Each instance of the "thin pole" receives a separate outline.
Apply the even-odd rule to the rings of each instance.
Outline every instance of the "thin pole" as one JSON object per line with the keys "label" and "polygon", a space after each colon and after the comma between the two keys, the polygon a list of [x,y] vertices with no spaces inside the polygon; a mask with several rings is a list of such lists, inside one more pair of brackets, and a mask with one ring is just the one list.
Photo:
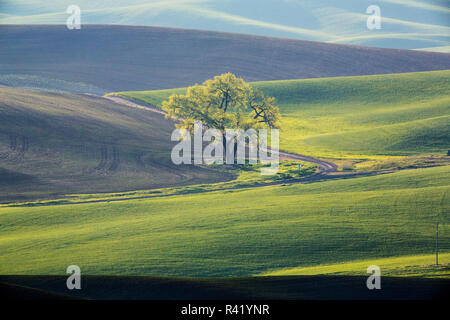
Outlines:
{"label": "thin pole", "polygon": [[439,223],[436,223],[436,265],[438,265],[438,227]]}

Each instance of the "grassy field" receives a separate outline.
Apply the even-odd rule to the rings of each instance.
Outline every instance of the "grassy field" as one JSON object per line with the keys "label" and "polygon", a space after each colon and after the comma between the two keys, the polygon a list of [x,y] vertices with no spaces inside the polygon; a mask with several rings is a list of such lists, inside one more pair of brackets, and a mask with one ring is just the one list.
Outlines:
{"label": "grassy field", "polygon": [[319,275],[347,275],[362,276],[367,275],[366,270],[368,266],[374,265],[379,266],[383,276],[400,277],[426,277],[435,278],[442,277],[450,279],[450,253],[444,253],[439,256],[439,265],[431,264],[437,257],[434,255],[424,255],[395,257],[379,259],[365,260],[353,262],[349,262],[338,264],[296,268],[275,271],[262,274],[266,276]]}
{"label": "grassy field", "polygon": [[[110,280],[126,290],[113,289],[116,298],[136,296],[136,287],[155,286],[165,294],[157,297],[193,297],[181,294],[193,286],[192,295],[228,297],[324,298],[365,297],[366,289],[360,294],[350,285],[358,285],[365,278],[367,265],[380,265],[384,276],[408,278],[407,282],[393,278],[391,296],[398,288],[405,297],[412,281],[422,290],[416,294],[427,297],[438,281],[448,281],[450,257],[450,188],[450,168],[446,154],[450,146],[450,70],[419,73],[262,82],[251,84],[277,99],[282,113],[281,149],[312,156],[335,159],[341,170],[394,170],[400,168],[416,168],[370,176],[292,184],[283,181],[313,174],[317,168],[306,163],[299,171],[296,162],[283,162],[278,176],[266,178],[260,176],[257,167],[201,167],[172,165],[170,159],[172,123],[158,114],[118,104],[99,97],[87,95],[0,88],[0,201],[13,203],[0,205],[0,275],[65,275],[67,266],[75,264],[100,288]],[[114,93],[126,98],[157,106],[172,93],[182,93],[184,89]],[[61,293],[53,279],[19,277],[12,282]],[[441,266],[434,266],[435,225],[440,222]],[[282,185],[231,190],[236,187],[253,185],[282,180]],[[173,195],[149,199],[123,199],[150,195]],[[94,289],[86,292],[86,297],[105,297]],[[79,78],[55,83],[66,88]],[[52,199],[46,202],[17,203],[32,199]],[[148,290],[142,293],[142,298],[158,298]],[[74,204],[94,200],[106,202]]]}
{"label": "grassy field", "polygon": [[162,115],[124,106],[99,97],[66,93],[53,93],[0,87],[0,201],[24,201],[30,199],[41,199],[58,197],[70,193],[89,193],[114,192],[218,182],[232,179],[234,174],[218,168],[191,166],[174,166],[170,159],[171,147],[170,137],[174,124],[165,119]]}
{"label": "grassy field", "polygon": [[[57,274],[64,275],[67,265],[78,264],[84,274],[99,275],[142,275],[208,277],[250,276],[294,268],[310,267],[405,256],[421,256],[434,253],[435,222],[441,222],[440,237],[442,254],[450,252],[450,234],[448,229],[450,206],[449,188],[450,166],[410,170],[376,176],[281,186],[264,187],[256,189],[220,191],[206,194],[176,196],[169,198],[162,198],[105,203],[38,207],[0,207],[0,274]],[[431,255],[428,260],[422,257],[420,264],[433,264],[435,259]]]}
{"label": "grassy field", "polygon": [[[276,97],[283,117],[280,138],[280,149],[303,154],[333,158],[372,159],[384,159],[391,156],[431,155],[445,155],[450,146],[450,71],[431,72],[319,79],[261,82],[253,83],[255,87],[262,89],[266,94]],[[169,90],[134,92],[122,92],[117,95],[158,106],[171,94],[184,92],[184,88]]]}

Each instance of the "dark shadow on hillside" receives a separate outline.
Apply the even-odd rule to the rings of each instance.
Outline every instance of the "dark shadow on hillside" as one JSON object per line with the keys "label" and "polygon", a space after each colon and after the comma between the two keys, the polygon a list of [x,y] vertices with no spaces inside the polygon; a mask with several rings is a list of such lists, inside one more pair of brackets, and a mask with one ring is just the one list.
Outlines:
{"label": "dark shadow on hillside", "polygon": [[53,299],[74,298],[88,299],[155,300],[221,300],[226,299],[249,300],[416,300],[445,299],[449,297],[450,279],[435,279],[382,277],[382,290],[368,290],[366,286],[367,277],[355,276],[295,276],[273,277],[231,278],[171,278],[120,276],[82,276],[81,290],[66,290],[66,276],[0,276],[1,298],[11,300],[24,299],[29,300],[49,298]]}

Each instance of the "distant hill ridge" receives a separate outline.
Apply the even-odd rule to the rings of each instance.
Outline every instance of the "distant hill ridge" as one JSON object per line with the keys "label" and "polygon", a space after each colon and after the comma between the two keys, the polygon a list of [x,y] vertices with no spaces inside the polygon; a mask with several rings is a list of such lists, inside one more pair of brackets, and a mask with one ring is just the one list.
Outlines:
{"label": "distant hill ridge", "polygon": [[403,50],[374,48],[238,34],[156,27],[104,25],[83,25],[81,30],[69,30],[63,25],[0,25],[0,84],[30,87],[45,87],[58,89],[58,85],[66,91],[99,93],[130,90],[151,90],[182,87],[201,82],[217,74],[232,72],[249,81],[275,80],[398,73],[450,69],[450,54]]}

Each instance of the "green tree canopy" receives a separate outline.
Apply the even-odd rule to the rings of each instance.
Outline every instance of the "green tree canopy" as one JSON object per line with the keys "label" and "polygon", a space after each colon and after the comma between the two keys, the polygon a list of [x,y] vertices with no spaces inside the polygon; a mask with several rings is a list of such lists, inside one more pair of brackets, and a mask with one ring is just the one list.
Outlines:
{"label": "green tree canopy", "polygon": [[171,96],[162,104],[163,110],[168,112],[167,117],[173,119],[178,122],[176,128],[183,128],[193,132],[194,121],[201,121],[206,127],[218,129],[223,132],[227,129],[242,129],[279,128],[280,116],[279,110],[274,97],[266,97],[262,91],[253,88],[241,78],[237,78],[233,73],[225,73],[203,83],[188,87],[185,95],[179,94],[175,94]]}

